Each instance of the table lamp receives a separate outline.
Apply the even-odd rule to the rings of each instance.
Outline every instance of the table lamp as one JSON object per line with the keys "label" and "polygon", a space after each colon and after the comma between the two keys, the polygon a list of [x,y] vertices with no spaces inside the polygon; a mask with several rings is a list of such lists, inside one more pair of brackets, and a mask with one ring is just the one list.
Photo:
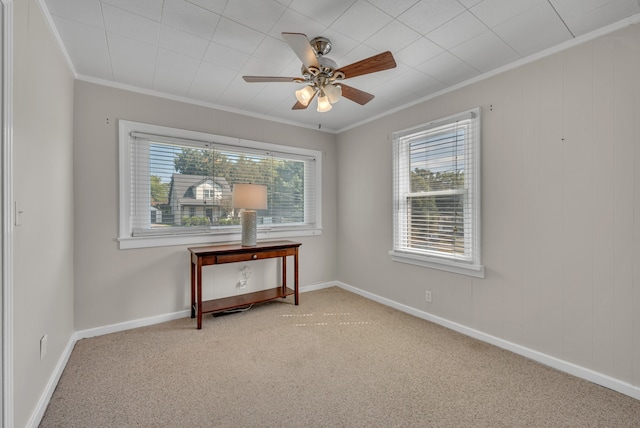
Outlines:
{"label": "table lamp", "polygon": [[241,216],[242,236],[241,246],[256,246],[257,230],[257,215],[255,210],[263,209],[267,209],[267,186],[263,185],[247,184],[234,184],[232,195],[232,207],[243,209]]}

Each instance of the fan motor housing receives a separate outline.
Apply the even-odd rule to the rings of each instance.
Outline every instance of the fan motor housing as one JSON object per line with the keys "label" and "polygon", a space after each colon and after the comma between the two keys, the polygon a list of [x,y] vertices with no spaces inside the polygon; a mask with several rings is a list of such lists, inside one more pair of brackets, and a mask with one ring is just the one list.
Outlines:
{"label": "fan motor housing", "polygon": [[322,56],[318,56],[317,60],[320,66],[320,68],[311,67],[308,69],[303,65],[301,69],[302,73],[305,78],[313,80],[313,77],[323,75],[328,78],[332,76],[337,67],[336,62],[328,58]]}

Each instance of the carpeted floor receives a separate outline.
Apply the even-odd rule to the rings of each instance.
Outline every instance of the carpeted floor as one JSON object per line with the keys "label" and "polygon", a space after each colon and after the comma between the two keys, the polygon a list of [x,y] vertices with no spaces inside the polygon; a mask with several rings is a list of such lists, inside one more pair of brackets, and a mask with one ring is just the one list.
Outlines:
{"label": "carpeted floor", "polygon": [[189,318],[84,340],[77,343],[41,423],[41,427],[599,427],[640,427],[640,401],[541,365],[527,359],[371,301],[336,287],[302,294],[297,307],[291,298],[258,305],[247,312],[204,318],[202,331],[195,330],[195,321]]}

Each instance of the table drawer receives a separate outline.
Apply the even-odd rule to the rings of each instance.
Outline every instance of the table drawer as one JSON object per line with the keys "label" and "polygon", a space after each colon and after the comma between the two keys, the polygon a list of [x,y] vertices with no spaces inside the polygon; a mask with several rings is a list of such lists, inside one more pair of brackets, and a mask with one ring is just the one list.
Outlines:
{"label": "table drawer", "polygon": [[216,261],[218,264],[227,263],[239,262],[271,258],[278,257],[283,257],[289,255],[293,255],[293,253],[285,249],[281,250],[263,251],[258,251],[250,253],[227,254],[221,255],[216,256]]}

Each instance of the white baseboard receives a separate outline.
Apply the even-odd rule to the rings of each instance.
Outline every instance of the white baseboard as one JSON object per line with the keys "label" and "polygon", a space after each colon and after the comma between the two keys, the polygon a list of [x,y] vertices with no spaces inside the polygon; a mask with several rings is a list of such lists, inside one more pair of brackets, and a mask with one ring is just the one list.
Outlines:
{"label": "white baseboard", "polygon": [[445,327],[463,334],[512,352],[558,370],[583,379],[640,400],[640,387],[628,383],[612,377],[540,352],[505,340],[428,313],[405,305],[357,288],[341,282],[336,282],[336,286],[382,304]]}
{"label": "white baseboard", "polygon": [[117,332],[129,330],[136,328],[148,326],[170,321],[190,316],[190,310],[188,309],[182,311],[166,314],[145,318],[129,321],[119,323],[95,328],[77,331],[74,335],[75,341],[86,338],[94,337]]}
{"label": "white baseboard", "polygon": [[332,287],[338,285],[338,283],[334,281],[330,282],[317,283],[301,287],[300,286],[299,292],[301,293],[323,289]]}

